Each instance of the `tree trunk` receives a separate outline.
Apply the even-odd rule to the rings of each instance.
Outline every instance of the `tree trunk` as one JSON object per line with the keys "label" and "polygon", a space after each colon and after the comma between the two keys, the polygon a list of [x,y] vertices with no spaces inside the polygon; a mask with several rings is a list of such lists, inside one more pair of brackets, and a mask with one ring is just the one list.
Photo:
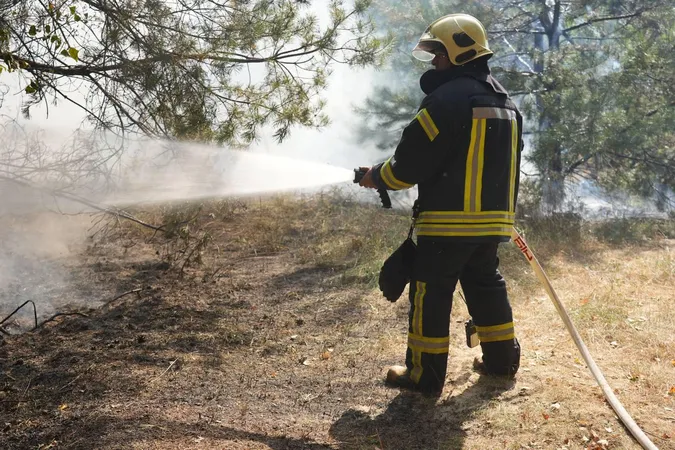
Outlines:
{"label": "tree trunk", "polygon": [[[565,198],[565,179],[562,158],[562,145],[558,142],[550,144],[552,148],[544,153],[552,156],[546,167],[542,168],[543,178],[542,182],[543,194],[543,212],[548,214],[560,211]],[[552,6],[546,6],[539,17],[542,32],[535,35],[535,47],[538,51],[534,67],[537,73],[543,74],[545,70],[545,53],[559,48],[562,31],[562,17],[560,1],[559,0]],[[555,119],[544,106],[540,95],[537,95],[537,102],[539,113],[539,120],[538,129],[541,134],[552,126]],[[559,99],[555,99],[557,104]]]}

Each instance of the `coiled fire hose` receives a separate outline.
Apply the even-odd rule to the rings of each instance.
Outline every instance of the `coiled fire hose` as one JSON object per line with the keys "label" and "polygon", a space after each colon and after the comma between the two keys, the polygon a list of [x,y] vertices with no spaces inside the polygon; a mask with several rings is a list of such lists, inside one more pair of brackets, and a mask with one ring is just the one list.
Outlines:
{"label": "coiled fire hose", "polygon": [[524,239],[515,228],[512,228],[511,236],[513,241],[521,251],[532,267],[537,277],[543,285],[547,293],[553,302],[566,327],[585,361],[609,403],[624,424],[639,443],[644,449],[653,450],[659,449],[653,444],[628,413],[615,395],[604,376],[592,357],[589,351],[575,327],[563,305],[553,288],[548,278],[543,269],[534,255],[527,245]]}

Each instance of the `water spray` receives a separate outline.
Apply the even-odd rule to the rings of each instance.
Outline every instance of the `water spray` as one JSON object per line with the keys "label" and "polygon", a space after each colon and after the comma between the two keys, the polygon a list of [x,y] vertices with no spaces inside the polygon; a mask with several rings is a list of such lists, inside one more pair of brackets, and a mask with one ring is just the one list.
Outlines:
{"label": "water spray", "polygon": [[352,170],[327,164],[262,153],[255,153],[212,148],[196,144],[180,143],[181,155],[158,168],[153,159],[147,157],[139,164],[128,167],[119,183],[119,187],[114,194],[105,199],[107,204],[125,205],[230,197],[308,190],[315,190],[319,188],[351,181],[353,174]]}
{"label": "water spray", "polygon": [[593,358],[569,316],[563,304],[557,295],[551,283],[539,262],[528,246],[524,239],[515,228],[512,228],[511,237],[514,242],[528,261],[534,270],[535,274],[544,287],[547,293],[554,304],[565,325],[595,379],[601,388],[605,397],[620,419],[638,442],[644,449],[653,450],[659,450],[640,428],[625,409],[616,396],[599,368]]}

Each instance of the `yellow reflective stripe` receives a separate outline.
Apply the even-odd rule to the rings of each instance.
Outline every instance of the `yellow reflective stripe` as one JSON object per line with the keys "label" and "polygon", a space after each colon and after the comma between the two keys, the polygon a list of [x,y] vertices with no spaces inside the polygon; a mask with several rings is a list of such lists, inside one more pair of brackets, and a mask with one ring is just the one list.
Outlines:
{"label": "yellow reflective stripe", "polygon": [[394,176],[393,171],[390,164],[391,158],[383,164],[380,170],[380,175],[382,179],[389,188],[396,190],[406,189],[412,187],[412,184],[405,183],[399,180]]}
{"label": "yellow reflective stripe", "polygon": [[512,119],[511,122],[512,139],[511,152],[510,182],[509,189],[509,211],[515,211],[515,189],[517,164],[518,142],[518,125],[516,119]]}
{"label": "yellow reflective stripe", "polygon": [[491,229],[510,230],[511,228],[508,224],[492,223],[478,223],[474,224],[454,223],[442,223],[438,224],[434,223],[421,223],[418,228],[433,229],[463,230],[479,230]]}
{"label": "yellow reflective stripe", "polygon": [[477,165],[475,177],[474,208],[472,211],[480,211],[482,208],[481,200],[482,196],[482,183],[484,164],[485,139],[486,135],[486,128],[487,120],[482,118],[481,123],[481,132],[478,152],[477,157]]}
{"label": "yellow reflective stripe", "polygon": [[503,211],[479,211],[475,212],[457,211],[424,211],[420,213],[420,218],[430,216],[436,217],[441,216],[446,216],[450,218],[455,218],[453,217],[462,218],[482,218],[488,216],[502,217],[507,218],[511,218],[515,217],[515,213],[511,212]]}
{"label": "yellow reflective stripe", "polygon": [[471,140],[467,157],[465,183],[464,211],[475,212],[480,211],[481,207],[482,179],[484,160],[485,136],[487,119],[472,119],[472,125]]}
{"label": "yellow reflective stripe", "polygon": [[444,237],[474,237],[497,236],[503,236],[507,237],[511,236],[510,231],[499,231],[493,230],[477,231],[455,230],[451,231],[443,230],[421,230],[416,234],[419,236]]}
{"label": "yellow reflective stripe", "polygon": [[515,338],[515,332],[511,332],[506,334],[500,335],[495,335],[489,336],[481,335],[481,333],[478,333],[478,337],[481,342],[493,342],[506,341],[511,340]]}
{"label": "yellow reflective stripe", "polygon": [[[408,343],[408,347],[414,352],[420,354],[421,358],[421,353],[434,354],[443,354],[448,353],[448,349],[449,345],[442,348],[438,347],[424,347]],[[419,378],[415,379],[415,366],[411,374],[415,383],[419,382]],[[420,378],[421,376],[421,368],[420,370]]]}
{"label": "yellow reflective stripe", "polygon": [[465,179],[464,200],[464,211],[471,211],[472,178],[474,154],[476,146],[478,125],[478,120],[473,118],[472,122],[471,137],[467,155]]}
{"label": "yellow reflective stripe", "polygon": [[511,235],[510,231],[493,231],[471,232],[463,231],[465,232],[457,231],[447,232],[435,230],[430,231],[424,231],[416,233],[418,236],[441,237],[488,237],[499,236],[510,237]]}
{"label": "yellow reflective stripe", "polygon": [[419,349],[411,348],[413,368],[411,372],[411,378],[414,383],[419,383],[422,375],[423,369],[421,363],[421,356],[422,352]]}
{"label": "yellow reflective stripe", "polygon": [[461,236],[465,237],[478,236],[511,236],[511,227],[490,226],[489,228],[476,228],[472,227],[458,228],[454,228],[450,225],[424,225],[416,226],[417,236]]}
{"label": "yellow reflective stripe", "polygon": [[478,107],[473,109],[473,119],[497,119],[510,120],[515,119],[516,115],[514,111],[506,108],[490,107]]}
{"label": "yellow reflective stripe", "polygon": [[443,223],[452,224],[474,224],[512,225],[515,223],[513,219],[506,218],[502,219],[489,218],[469,219],[455,219],[433,218],[427,218],[423,219],[419,219],[416,224],[445,224]]}
{"label": "yellow reflective stripe", "polygon": [[414,306],[413,317],[412,330],[413,334],[419,336],[423,335],[423,311],[424,297],[426,293],[426,282],[416,281],[416,290],[414,298]]}
{"label": "yellow reflective stripe", "polygon": [[449,336],[438,338],[433,338],[416,335],[409,333],[408,338],[408,347],[415,351],[433,354],[442,354],[448,352],[449,344]]}
{"label": "yellow reflective stripe", "polygon": [[490,332],[506,330],[511,329],[511,331],[514,327],[514,323],[513,322],[509,322],[507,323],[490,326],[476,326],[476,330],[479,332],[489,333]]}
{"label": "yellow reflective stripe", "polygon": [[473,237],[496,236],[503,236],[508,237],[511,235],[510,231],[492,230],[475,231],[459,230],[430,230],[424,229],[417,232],[417,236],[450,237]]}
{"label": "yellow reflective stripe", "polygon": [[412,333],[408,333],[409,342],[411,341],[409,340],[418,341],[418,343],[437,345],[435,344],[449,344],[449,336],[441,337],[427,337],[419,335],[416,335]]}
{"label": "yellow reflective stripe", "polygon": [[395,177],[393,177],[393,173],[390,164],[388,159],[383,165],[380,170],[380,175],[382,179],[389,188],[396,189],[395,182],[391,179]]}
{"label": "yellow reflective stripe", "polygon": [[486,327],[476,326],[476,328],[479,340],[483,342],[493,342],[510,340],[515,338],[514,326],[513,322]]}
{"label": "yellow reflective stripe", "polygon": [[428,112],[425,108],[418,112],[416,117],[423,129],[427,135],[430,141],[432,141],[439,135],[439,131]]}
{"label": "yellow reflective stripe", "polygon": [[418,231],[417,236],[442,237],[489,237],[502,236],[506,237],[510,236],[509,231],[495,230],[470,231],[464,230],[431,229],[430,230],[425,229]]}
{"label": "yellow reflective stripe", "polygon": [[[419,336],[423,335],[423,315],[424,297],[426,293],[426,282],[417,281],[415,294],[413,304],[412,334]],[[421,362],[421,350],[418,348],[411,348],[413,368],[411,372],[411,378],[413,382],[418,383],[422,375],[423,370]]]}
{"label": "yellow reflective stripe", "polygon": [[492,216],[488,217],[477,217],[455,218],[448,216],[443,216],[435,217],[431,217],[425,217],[417,220],[418,224],[448,223],[449,224],[466,224],[479,223],[486,224],[490,223],[495,224],[500,224],[511,225],[515,222],[513,217]]}

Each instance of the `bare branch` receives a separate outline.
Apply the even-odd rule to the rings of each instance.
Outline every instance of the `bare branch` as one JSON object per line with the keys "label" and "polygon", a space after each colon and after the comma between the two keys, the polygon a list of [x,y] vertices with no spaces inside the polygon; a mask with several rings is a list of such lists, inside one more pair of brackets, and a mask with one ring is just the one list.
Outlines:
{"label": "bare branch", "polygon": [[619,20],[633,18],[641,16],[644,12],[644,10],[639,10],[630,14],[615,16],[611,16],[599,18],[590,19],[584,22],[567,28],[562,31],[567,34],[568,32],[588,26],[596,23],[610,21],[617,21]]}
{"label": "bare branch", "polygon": [[17,184],[28,188],[79,203],[89,207],[97,211],[102,212],[117,217],[121,217],[148,228],[158,231],[164,231],[164,227],[152,225],[134,217],[125,211],[114,208],[104,206],[100,206],[86,199],[76,195],[59,190],[53,190],[39,187],[15,177],[0,175],[0,180],[2,180]]}

